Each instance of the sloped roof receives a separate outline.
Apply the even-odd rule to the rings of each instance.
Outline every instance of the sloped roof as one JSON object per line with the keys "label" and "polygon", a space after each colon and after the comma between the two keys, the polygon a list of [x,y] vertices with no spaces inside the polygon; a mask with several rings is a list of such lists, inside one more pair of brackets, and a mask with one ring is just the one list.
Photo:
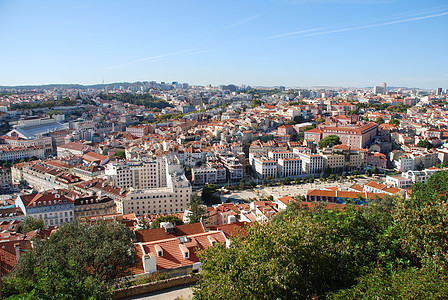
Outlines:
{"label": "sloped roof", "polygon": [[149,229],[145,230],[140,230],[135,232],[136,238],[138,242],[148,242],[159,241],[167,239],[176,238],[174,237],[196,234],[205,232],[203,227],[201,223],[195,223],[193,224],[188,224],[175,226],[174,232],[170,233],[165,232],[164,228]]}

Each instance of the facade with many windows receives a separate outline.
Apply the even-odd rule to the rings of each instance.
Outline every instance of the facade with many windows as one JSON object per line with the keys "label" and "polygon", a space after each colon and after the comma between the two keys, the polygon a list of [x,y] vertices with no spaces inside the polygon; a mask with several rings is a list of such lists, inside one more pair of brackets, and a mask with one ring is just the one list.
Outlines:
{"label": "facade with many windows", "polygon": [[299,158],[280,158],[278,161],[278,171],[279,177],[283,178],[286,177],[296,177],[302,174],[302,160]]}
{"label": "facade with many windows", "polygon": [[72,222],[74,219],[74,201],[66,196],[64,190],[54,190],[52,191],[48,191],[17,196],[15,203],[16,206],[21,208],[25,215],[26,216],[30,216],[36,219],[42,218],[46,226],[58,226],[68,222]]}
{"label": "facade with many windows", "polygon": [[254,163],[253,167],[259,179],[271,178],[272,179],[277,178],[277,163],[275,160],[266,158],[267,157],[258,157],[253,159]]}

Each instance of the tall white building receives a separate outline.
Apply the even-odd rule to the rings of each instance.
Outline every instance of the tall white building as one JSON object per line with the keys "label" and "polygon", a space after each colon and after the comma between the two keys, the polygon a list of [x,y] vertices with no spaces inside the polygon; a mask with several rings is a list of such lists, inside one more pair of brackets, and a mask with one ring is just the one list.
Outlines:
{"label": "tall white building", "polygon": [[130,162],[119,165],[110,165],[106,178],[113,184],[113,188],[105,184],[96,184],[91,189],[98,193],[100,192],[114,199],[117,208],[117,212],[125,214],[134,213],[137,215],[150,214],[160,214],[182,212],[186,209],[190,202],[192,194],[192,186],[184,174],[182,165],[179,164],[178,160],[163,157],[155,160],[145,160],[141,162]]}
{"label": "tall white building", "polygon": [[162,180],[161,175],[162,175],[161,171],[164,170],[164,160],[161,159],[155,160],[147,158],[142,158],[142,160],[119,163],[111,163],[106,165],[105,174],[106,178],[116,186],[121,188],[128,189],[128,188],[143,189],[154,188],[162,186],[162,183],[167,181]]}
{"label": "tall white building", "polygon": [[317,155],[304,153],[299,152],[297,154],[302,161],[302,173],[309,174],[314,174],[321,173],[323,169],[323,158],[321,155]]}
{"label": "tall white building", "polygon": [[299,158],[280,158],[278,161],[278,173],[279,177],[283,178],[286,177],[294,177],[298,176],[302,174],[302,160]]}
{"label": "tall white building", "polygon": [[267,157],[256,157],[258,158],[254,158],[254,169],[259,179],[264,179],[268,177],[272,179],[277,178],[277,163],[275,160],[266,158]]}

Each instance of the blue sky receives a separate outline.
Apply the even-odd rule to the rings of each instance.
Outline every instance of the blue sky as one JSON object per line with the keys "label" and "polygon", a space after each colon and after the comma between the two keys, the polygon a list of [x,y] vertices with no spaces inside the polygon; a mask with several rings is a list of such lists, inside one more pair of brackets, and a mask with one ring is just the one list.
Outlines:
{"label": "blue sky", "polygon": [[324,85],[359,87],[372,86],[384,81],[390,86],[402,86],[432,89],[439,87],[448,88],[448,1],[444,0],[265,0],[178,0],[148,1],[138,0],[70,1],[0,0],[0,85],[63,83],[91,84],[105,82],[153,80],[187,82],[191,84],[244,84],[256,86],[281,85],[299,87]]}

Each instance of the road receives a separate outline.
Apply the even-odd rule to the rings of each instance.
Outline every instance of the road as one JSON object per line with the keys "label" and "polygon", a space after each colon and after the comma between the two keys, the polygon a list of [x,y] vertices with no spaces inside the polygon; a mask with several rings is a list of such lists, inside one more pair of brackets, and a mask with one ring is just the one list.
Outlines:
{"label": "road", "polygon": [[174,300],[176,299],[189,300],[193,298],[192,285],[184,285],[173,288],[163,290],[151,293],[144,294],[126,298],[123,299],[127,300],[132,300],[136,299],[145,300]]}

